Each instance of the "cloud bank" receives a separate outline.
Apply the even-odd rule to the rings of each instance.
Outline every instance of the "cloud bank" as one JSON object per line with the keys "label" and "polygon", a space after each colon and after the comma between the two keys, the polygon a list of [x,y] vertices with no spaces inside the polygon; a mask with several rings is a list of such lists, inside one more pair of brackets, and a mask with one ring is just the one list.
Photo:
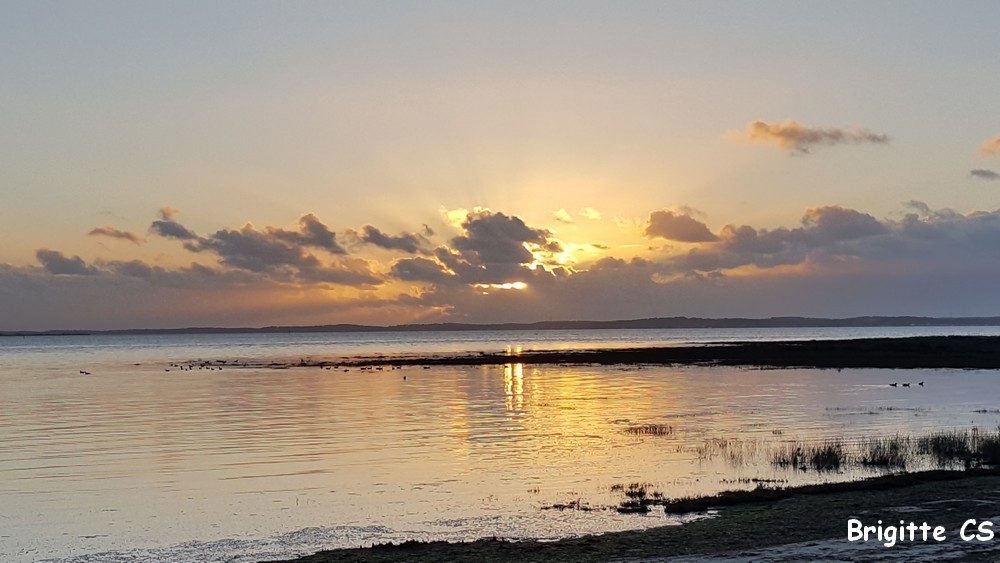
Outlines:
{"label": "cloud bank", "polygon": [[[358,245],[342,246],[341,238],[315,214],[305,214],[291,227],[222,228],[204,237],[178,222],[176,211],[161,215],[150,230],[192,260],[188,266],[165,266],[139,256],[113,260],[90,260],[50,248],[37,249],[35,265],[0,264],[0,307],[5,312],[0,330],[63,328],[116,328],[150,326],[224,326],[356,322],[376,324],[428,321],[506,322],[551,319],[606,319],[658,316],[762,316],[791,315],[842,316],[892,314],[957,316],[998,314],[1000,305],[994,282],[1000,277],[1000,210],[960,212],[911,201],[894,218],[879,218],[860,210],[832,204],[807,208],[790,227],[765,228],[735,221],[713,232],[686,208],[651,210],[641,232],[633,235],[686,243],[681,246],[571,244],[514,214],[481,208],[450,214],[449,236],[435,235],[429,227],[416,234],[389,235],[369,224],[356,233]],[[147,246],[128,246],[138,254]],[[588,249],[573,259],[572,250]],[[368,254],[377,246],[379,259]]]}

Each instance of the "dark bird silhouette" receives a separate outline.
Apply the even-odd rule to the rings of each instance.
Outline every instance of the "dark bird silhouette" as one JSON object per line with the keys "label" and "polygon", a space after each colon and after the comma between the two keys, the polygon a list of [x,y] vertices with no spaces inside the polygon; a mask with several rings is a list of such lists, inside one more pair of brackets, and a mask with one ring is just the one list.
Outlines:
{"label": "dark bird silhouette", "polygon": [[910,383],[903,383],[902,386],[904,387],[908,387],[906,388],[910,387]]}
{"label": "dark bird silhouette", "polygon": [[893,387],[897,387],[898,385],[898,383],[895,382],[888,384]]}
{"label": "dark bird silhouette", "polygon": [[924,382],[922,381],[918,383],[918,387],[919,386],[923,387],[924,386]]}

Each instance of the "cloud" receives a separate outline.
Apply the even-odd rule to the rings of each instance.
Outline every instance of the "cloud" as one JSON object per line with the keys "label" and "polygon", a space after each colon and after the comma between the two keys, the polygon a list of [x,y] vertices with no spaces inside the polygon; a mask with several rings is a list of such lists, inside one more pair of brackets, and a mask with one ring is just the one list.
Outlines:
{"label": "cloud", "polygon": [[[48,249],[37,250],[37,265],[22,266],[0,265],[0,329],[147,326],[318,324],[341,322],[385,323],[450,320],[493,322],[575,318],[603,319],[658,316],[755,316],[793,315],[844,316],[882,314],[980,315],[1000,309],[993,281],[1000,276],[1000,211],[957,212],[913,201],[905,203],[903,213],[881,219],[860,210],[834,205],[811,207],[787,227],[769,228],[735,222],[725,226],[695,246],[634,257],[638,250],[619,243],[573,268],[558,265],[559,251],[579,246],[558,241],[550,231],[532,226],[516,215],[479,209],[466,213],[455,236],[420,256],[404,256],[387,265],[329,252],[332,231],[313,215],[288,228],[244,226],[182,241],[202,262],[185,267],[165,266],[138,259],[87,262],[83,258]],[[692,218],[693,210],[675,209],[645,223],[668,234],[684,233],[685,216],[702,236],[709,228]]]}
{"label": "cloud", "polygon": [[771,144],[795,154],[809,154],[814,147],[848,144],[887,144],[891,140],[888,136],[859,127],[843,128],[813,128],[790,119],[780,123],[770,123],[758,120],[749,123],[744,132],[730,132],[729,138],[754,143],[764,143]]}
{"label": "cloud", "polygon": [[180,210],[174,207],[170,206],[162,206],[158,211],[159,214],[162,220],[167,221],[172,221],[175,216],[180,213]]}
{"label": "cloud", "polygon": [[825,242],[848,240],[885,233],[888,229],[872,215],[834,205],[808,209],[804,215],[801,221],[806,228],[805,232],[813,238]]}
{"label": "cloud", "polygon": [[455,279],[455,275],[447,272],[445,267],[438,262],[426,258],[416,257],[398,260],[391,268],[391,274],[398,279],[406,281],[425,282],[433,283],[438,285],[450,283]]}
{"label": "cloud", "polygon": [[106,264],[106,267],[111,271],[128,277],[145,279],[166,271],[161,268],[151,266],[140,260],[132,260],[130,261],[113,261]]}
{"label": "cloud", "polygon": [[[424,246],[429,242],[423,235],[408,233],[402,233],[396,236],[388,235],[384,233],[376,227],[369,225],[365,225],[357,235],[360,240],[378,247],[390,250],[397,250],[413,254],[419,253],[424,251]],[[425,226],[425,232],[429,231],[429,227]]]}
{"label": "cloud", "polygon": [[313,283],[368,287],[380,285],[383,280],[371,270],[367,262],[359,259],[343,259],[335,263],[325,262],[308,249],[323,251],[336,257],[347,253],[337,241],[335,233],[311,212],[298,218],[296,229],[269,227],[258,229],[249,223],[239,229],[221,229],[206,237],[199,236],[173,219],[178,212],[171,207],[160,210],[162,220],[152,222],[150,230],[158,235],[183,241],[185,250],[195,253],[210,253],[217,256],[221,265],[254,273],[282,283]]}
{"label": "cloud", "polygon": [[138,245],[142,243],[142,239],[136,234],[126,231],[120,230],[111,225],[107,225],[102,227],[97,227],[88,232],[88,236],[102,236],[124,240],[126,240]]}
{"label": "cloud", "polygon": [[644,228],[643,235],[648,238],[654,238],[658,237],[679,242],[710,242],[719,239],[708,228],[705,224],[694,219],[686,213],[677,213],[666,209],[651,212]]}
{"label": "cloud", "polygon": [[563,207],[552,214],[553,218],[557,221],[568,224],[574,224],[575,220]]}
{"label": "cloud", "polygon": [[40,249],[36,251],[36,257],[46,271],[51,274],[56,275],[95,275],[99,272],[94,267],[87,265],[78,255],[70,258],[58,251],[46,249]]}
{"label": "cloud", "polygon": [[336,241],[336,235],[313,214],[302,215],[298,221],[299,231],[293,231],[270,227],[266,229],[267,233],[274,238],[298,245],[312,247],[325,250],[333,254],[345,254],[346,252]]}
{"label": "cloud", "polygon": [[[463,210],[462,222],[457,225],[462,233],[435,249],[425,258],[400,259],[392,265],[390,273],[394,278],[405,281],[424,282],[451,288],[481,284],[542,283],[553,276],[564,275],[568,272],[556,257],[565,251],[563,245],[547,230],[528,226],[521,218],[483,208],[477,208],[471,212]],[[452,220],[457,220],[459,214],[451,213]]]}
{"label": "cloud", "polygon": [[386,324],[420,318],[434,311],[434,307],[416,307],[393,295],[377,296],[373,292],[333,289],[322,283],[292,285],[250,272],[197,265],[183,268],[166,269],[137,261],[100,263],[99,275],[54,275],[41,267],[0,265],[0,330],[93,329],[217,326],[314,325],[336,322]]}
{"label": "cloud", "polygon": [[986,169],[974,169],[970,171],[970,175],[974,177],[980,178],[986,180],[1000,180],[1000,174],[992,170]]}
{"label": "cloud", "polygon": [[170,238],[184,241],[197,239],[198,237],[195,233],[172,219],[179,212],[173,208],[165,207],[160,210],[161,220],[157,220],[152,222],[149,228],[150,232],[165,238]]}
{"label": "cloud", "polygon": [[327,249],[332,240],[322,235],[317,241],[307,226],[313,222],[307,221],[304,225],[302,234],[273,228],[259,230],[249,224],[239,229],[222,229],[211,235],[186,244],[186,248],[194,252],[211,252],[218,256],[221,264],[265,275],[277,280],[321,282],[348,285],[378,285],[382,280],[370,271],[363,260],[358,260],[336,264],[324,264],[317,256],[304,249],[309,246]]}
{"label": "cloud", "polygon": [[979,150],[980,154],[985,156],[996,155],[1000,155],[1000,136],[996,136],[984,141]]}
{"label": "cloud", "polygon": [[590,207],[585,207],[579,211],[578,215],[587,219],[594,220],[598,220],[602,217],[601,213],[597,209]]}
{"label": "cloud", "polygon": [[478,210],[468,214],[461,226],[466,233],[452,239],[450,243],[468,263],[480,265],[487,264],[527,264],[535,260],[527,245],[532,244],[553,251],[559,251],[558,244],[549,240],[550,231],[528,227],[518,216],[508,216],[501,212],[494,213],[488,210]]}

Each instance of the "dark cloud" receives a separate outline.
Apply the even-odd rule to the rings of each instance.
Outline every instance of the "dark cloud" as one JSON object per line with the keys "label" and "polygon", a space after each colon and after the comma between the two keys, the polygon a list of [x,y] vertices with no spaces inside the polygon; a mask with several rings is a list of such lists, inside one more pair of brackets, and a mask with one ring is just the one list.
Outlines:
{"label": "dark cloud", "polygon": [[153,221],[149,229],[150,232],[165,238],[170,238],[185,241],[195,240],[199,237],[193,232],[174,220],[174,218],[181,212],[177,209],[169,206],[164,206],[159,209],[160,220]]}
{"label": "dark cloud", "polygon": [[754,121],[748,124],[744,132],[732,134],[732,137],[750,142],[767,143],[796,154],[809,154],[813,147],[847,144],[887,144],[891,140],[887,135],[876,133],[860,127],[844,128],[819,128],[809,127],[793,120],[787,120],[781,123],[770,123],[762,121]]}
{"label": "dark cloud", "polygon": [[100,275],[54,275],[40,267],[19,267],[0,263],[0,330],[171,328],[198,326],[243,326],[321,324],[336,322],[388,324],[418,317],[426,312],[397,298],[369,296],[369,291],[340,297],[330,292],[325,283],[291,285],[249,272],[194,264],[186,268],[167,269],[132,261],[103,263]]}
{"label": "dark cloud", "polygon": [[257,230],[249,224],[238,230],[223,229],[188,246],[190,250],[197,252],[210,251],[218,255],[222,264],[255,272],[267,272],[283,266],[293,266],[311,268],[319,266],[319,260],[299,247],[289,243],[272,233]]}
{"label": "dark cloud", "polygon": [[521,218],[483,209],[466,214],[460,225],[462,233],[430,253],[436,261],[400,261],[393,267],[393,275],[419,281],[467,285],[524,282],[544,283],[549,278],[566,274],[553,256],[564,251],[562,244],[553,238],[548,230],[529,227]]}
{"label": "dark cloud", "polygon": [[357,236],[362,241],[385,249],[394,250],[415,254],[423,251],[428,241],[423,236],[409,233],[402,233],[396,236],[388,235],[384,233],[376,227],[369,225],[365,225]]}
{"label": "dark cloud", "polygon": [[448,272],[444,266],[434,260],[418,257],[412,258],[402,259],[393,264],[391,272],[395,278],[406,281],[427,282],[440,285],[450,283],[455,280],[455,275]]}
{"label": "dark cloud", "polygon": [[367,262],[359,259],[355,259],[336,264],[300,268],[296,273],[297,281],[360,287],[374,287],[383,283],[383,279],[371,271]]}
{"label": "dark cloud", "polygon": [[165,238],[171,238],[185,241],[198,239],[196,234],[177,222],[170,220],[158,220],[152,222],[149,230],[153,233]]}
{"label": "dark cloud", "polygon": [[88,265],[78,256],[70,258],[58,251],[46,249],[40,249],[36,251],[36,258],[47,272],[54,275],[94,275],[99,273],[97,269]]}
{"label": "dark cloud", "polygon": [[195,253],[210,253],[216,255],[222,265],[254,273],[282,283],[314,283],[369,287],[382,283],[381,278],[372,271],[364,260],[343,259],[338,263],[326,263],[308,249],[320,250],[332,255],[343,255],[347,253],[337,241],[335,233],[313,214],[304,214],[297,222],[297,229],[266,227],[262,230],[248,224],[239,229],[221,229],[206,237],[201,237],[172,219],[178,213],[175,209],[165,208],[160,211],[162,220],[153,222],[150,230],[162,236],[183,241],[186,249]]}
{"label": "dark cloud", "polygon": [[986,180],[1000,180],[1000,174],[992,170],[986,169],[974,169],[970,171],[970,175],[974,177],[980,178]]}
{"label": "dark cloud", "polygon": [[163,273],[164,269],[151,266],[140,260],[132,260],[130,261],[116,261],[110,262],[105,266],[113,272],[126,276],[136,278],[149,278],[158,273]]}
{"label": "dark cloud", "polygon": [[659,237],[680,242],[709,242],[718,240],[717,236],[712,233],[705,224],[694,219],[686,213],[678,213],[668,210],[660,210],[651,212],[642,234],[648,238]]}
{"label": "dark cloud", "polygon": [[531,244],[543,247],[551,251],[556,250],[558,243],[549,240],[550,232],[544,229],[529,228],[518,216],[508,216],[503,213],[481,210],[469,214],[461,225],[466,234],[452,239],[450,244],[452,248],[456,249],[467,262],[478,265],[497,264],[529,264],[535,259],[526,245]]}
{"label": "dark cloud", "polygon": [[346,254],[345,250],[336,242],[335,234],[312,213],[301,216],[298,221],[299,231],[291,231],[278,228],[267,227],[266,231],[269,235],[277,239],[297,245],[318,248],[334,254]]}
{"label": "dark cloud", "polygon": [[874,217],[868,214],[837,206],[826,206],[807,210],[802,220],[805,228],[804,232],[816,240],[818,244],[860,238],[885,233],[888,229]]}
{"label": "dark cloud", "polygon": [[111,225],[107,225],[102,227],[97,227],[88,232],[88,236],[103,236],[117,239],[126,240],[135,244],[142,244],[142,239],[137,235],[127,231],[120,230]]}
{"label": "dark cloud", "polygon": [[852,242],[889,233],[890,229],[888,225],[867,214],[838,206],[826,206],[808,209],[801,220],[802,228],[757,229],[746,225],[726,225],[720,232],[717,242],[693,249],[687,253],[669,259],[670,271],[709,271],[751,265],[764,268],[803,263],[807,260],[826,259],[832,256],[846,256],[853,252]]}

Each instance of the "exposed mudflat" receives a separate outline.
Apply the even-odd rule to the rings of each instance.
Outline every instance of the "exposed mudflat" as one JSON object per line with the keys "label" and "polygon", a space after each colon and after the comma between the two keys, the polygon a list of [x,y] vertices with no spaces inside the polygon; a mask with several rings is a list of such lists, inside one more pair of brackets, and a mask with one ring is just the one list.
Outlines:
{"label": "exposed mudflat", "polygon": [[[966,473],[936,471],[841,484],[827,489],[815,488],[792,491],[786,498],[758,502],[752,501],[720,508],[716,517],[673,526],[640,531],[615,533],[549,542],[513,542],[486,540],[456,544],[441,542],[422,543],[410,542],[402,545],[328,551],[294,560],[298,563],[381,562],[406,560],[420,562],[471,561],[482,562],[517,561],[655,561],[717,559],[736,561],[779,561],[816,560],[867,561],[890,557],[900,560],[938,560],[948,558],[982,561],[1000,558],[1000,532],[994,541],[962,541],[958,528],[971,517],[981,521],[1000,516],[1000,475],[981,472]],[[900,542],[890,548],[871,538],[868,542],[847,542],[847,520],[856,517],[868,525],[897,523],[901,520],[946,527],[944,542]]]}

